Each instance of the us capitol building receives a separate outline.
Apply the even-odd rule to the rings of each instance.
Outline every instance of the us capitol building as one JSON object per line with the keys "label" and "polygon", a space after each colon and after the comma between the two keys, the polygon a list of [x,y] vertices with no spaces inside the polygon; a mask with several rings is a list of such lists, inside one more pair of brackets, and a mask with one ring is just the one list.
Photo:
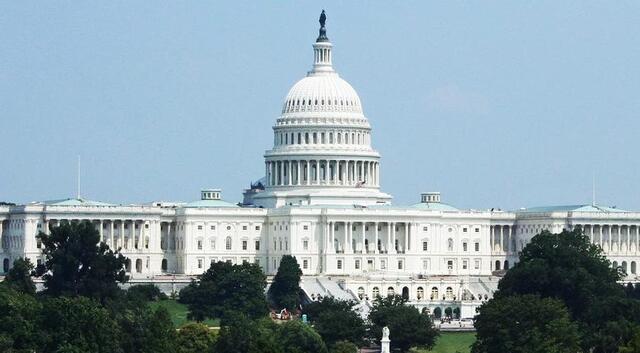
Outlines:
{"label": "us capitol building", "polygon": [[282,256],[288,254],[296,257],[303,272],[302,288],[309,298],[328,295],[366,301],[379,295],[402,294],[419,308],[459,308],[463,317],[473,317],[475,308],[491,296],[501,275],[518,260],[518,253],[533,236],[543,230],[583,229],[593,242],[602,247],[615,266],[620,266],[627,274],[627,281],[638,281],[640,213],[592,204],[521,209],[516,211],[458,209],[443,202],[438,191],[420,194],[419,203],[408,206],[391,205],[392,196],[381,191],[381,156],[372,146],[372,130],[357,92],[333,68],[332,44],[326,34],[323,14],[319,35],[313,46],[313,64],[306,76],[293,85],[283,102],[281,114],[275,123],[273,147],[265,153],[264,177],[244,193],[243,201],[237,204],[223,200],[219,189],[202,189],[199,200],[188,203],[159,202],[135,205],[118,205],[75,198],[0,207],[1,269],[5,274],[17,257],[28,257],[35,263],[41,262],[41,246],[35,235],[65,220],[87,220],[95,224],[103,241],[114,249],[120,249],[129,260],[127,267],[133,282],[153,281],[160,286],[186,284],[192,276],[204,272],[212,261],[257,262],[268,275],[275,275]]}

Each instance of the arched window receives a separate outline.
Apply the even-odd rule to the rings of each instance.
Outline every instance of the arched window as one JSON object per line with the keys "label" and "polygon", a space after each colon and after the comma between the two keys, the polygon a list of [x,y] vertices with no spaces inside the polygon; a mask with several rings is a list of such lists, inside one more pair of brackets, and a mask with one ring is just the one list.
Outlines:
{"label": "arched window", "polygon": [[3,272],[6,273],[8,272],[10,268],[10,260],[7,258],[6,257],[3,261]]}
{"label": "arched window", "polygon": [[142,260],[140,259],[136,259],[136,271],[137,273],[141,273],[142,271]]}
{"label": "arched window", "polygon": [[448,240],[448,251],[453,251],[453,240],[454,239],[450,238]]}
{"label": "arched window", "polygon": [[627,263],[628,262],[624,261],[621,263],[621,267],[622,269],[625,273],[626,275],[627,271]]}
{"label": "arched window", "polygon": [[636,274],[636,262],[634,261],[632,261],[630,267],[631,274]]}
{"label": "arched window", "polygon": [[498,260],[496,260],[495,263],[495,269],[496,271],[500,270],[501,266],[501,262]]}
{"label": "arched window", "polygon": [[446,290],[446,299],[449,300],[453,299],[453,291],[452,287],[447,287]]}
{"label": "arched window", "polygon": [[393,296],[395,295],[395,291],[393,287],[388,287],[387,291],[387,295],[388,297]]}
{"label": "arched window", "polygon": [[225,240],[225,246],[226,250],[231,250],[232,248],[232,241],[231,237],[227,237]]}
{"label": "arched window", "polygon": [[615,268],[618,268],[618,262],[617,261],[613,261],[612,265],[614,269]]}
{"label": "arched window", "polygon": [[432,287],[431,294],[431,300],[437,300],[438,298],[439,292],[437,287]]}
{"label": "arched window", "polygon": [[164,272],[166,272],[168,268],[168,263],[167,259],[163,259],[161,263],[161,270]]}
{"label": "arched window", "polygon": [[404,288],[403,286],[402,293],[402,297],[407,300],[409,299],[409,288],[405,286]]}
{"label": "arched window", "polygon": [[417,299],[419,300],[423,299],[424,295],[424,291],[423,287],[418,287],[417,290]]}
{"label": "arched window", "polygon": [[509,264],[508,260],[505,260],[504,263],[504,270],[508,270],[509,268]]}
{"label": "arched window", "polygon": [[363,287],[359,287],[358,290],[358,297],[360,300],[364,299],[364,295],[365,291]]}
{"label": "arched window", "polygon": [[377,287],[373,287],[372,292],[372,297],[374,298],[378,298],[380,296],[379,293],[379,288]]}

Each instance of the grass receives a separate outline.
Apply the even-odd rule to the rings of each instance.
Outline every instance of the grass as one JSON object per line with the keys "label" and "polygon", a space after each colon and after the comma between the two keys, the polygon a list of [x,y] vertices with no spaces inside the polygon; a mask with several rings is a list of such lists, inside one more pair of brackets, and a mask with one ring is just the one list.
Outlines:
{"label": "grass", "polygon": [[[162,301],[150,302],[149,304],[154,310],[159,307],[163,307],[169,312],[172,322],[177,329],[185,324],[193,321],[187,319],[188,310],[186,305],[179,303],[174,300],[160,300]],[[219,326],[219,320],[216,319],[214,320],[209,319],[204,321],[205,324],[212,327],[216,327]]]}
{"label": "grass", "polygon": [[470,353],[470,346],[475,340],[475,332],[441,332],[439,338],[437,339],[436,344],[432,350],[426,351],[424,350],[418,352],[422,353]]}

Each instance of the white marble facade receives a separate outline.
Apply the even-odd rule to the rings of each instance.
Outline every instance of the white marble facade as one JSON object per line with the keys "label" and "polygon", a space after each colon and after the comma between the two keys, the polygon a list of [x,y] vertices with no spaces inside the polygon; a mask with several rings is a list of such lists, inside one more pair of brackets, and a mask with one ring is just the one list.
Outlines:
{"label": "white marble facade", "polygon": [[[419,203],[409,206],[395,206],[390,202],[391,196],[381,191],[381,157],[372,147],[372,131],[356,91],[334,71],[332,64],[332,45],[322,30],[314,46],[313,69],[291,89],[284,102],[281,115],[274,126],[274,146],[265,153],[265,176],[255,188],[245,191],[243,202],[239,205],[223,201],[219,189],[202,190],[200,200],[189,203],[154,203],[142,205],[116,205],[76,198],[0,207],[1,272],[6,272],[15,258],[28,257],[35,263],[42,260],[36,234],[63,220],[87,220],[95,224],[103,241],[113,248],[119,248],[130,260],[129,271],[132,277],[152,280],[171,274],[186,276],[201,274],[214,261],[257,262],[269,276],[275,274],[282,255],[295,255],[306,278],[304,287],[308,294],[336,295],[339,290],[358,299],[393,293],[406,295],[416,305],[432,308],[454,302],[463,310],[463,316],[470,316],[476,304],[490,297],[499,275],[517,261],[518,251],[540,230],[583,229],[593,242],[601,245],[610,259],[625,270],[629,281],[636,281],[640,252],[639,241],[640,213],[593,205],[583,205],[531,208],[512,212],[491,210],[461,210],[442,202],[438,192],[421,194]],[[333,290],[316,278],[329,278],[340,285]]]}

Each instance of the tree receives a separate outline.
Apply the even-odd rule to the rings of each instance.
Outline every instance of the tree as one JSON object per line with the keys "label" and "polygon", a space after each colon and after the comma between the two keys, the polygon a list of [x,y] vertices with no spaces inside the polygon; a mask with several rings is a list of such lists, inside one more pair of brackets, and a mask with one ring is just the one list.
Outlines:
{"label": "tree", "polygon": [[0,352],[21,353],[34,352],[40,345],[40,340],[41,336],[38,331],[38,321],[40,310],[40,304],[35,297],[16,290],[3,282],[0,286]]}
{"label": "tree", "polygon": [[620,348],[619,353],[636,353],[640,352],[640,329],[636,329],[634,334],[631,339],[625,346],[621,347]]}
{"label": "tree", "polygon": [[296,258],[290,255],[284,255],[281,260],[278,270],[269,289],[268,295],[270,299],[277,308],[287,308],[290,310],[294,310],[299,307],[300,299],[300,280],[302,273]]}
{"label": "tree", "polygon": [[96,299],[102,302],[106,299],[116,297],[119,293],[118,283],[125,283],[128,279],[125,272],[125,257],[118,253],[112,252],[105,243],[101,243],[99,233],[91,223],[87,221],[81,222],[64,222],[58,227],[52,227],[50,235],[40,232],[38,236],[44,246],[43,253],[45,258],[44,265],[38,268],[38,275],[43,275],[47,294],[54,296],[76,296],[81,295]]}
{"label": "tree", "polygon": [[382,328],[385,326],[389,327],[392,348],[400,350],[402,352],[406,352],[413,347],[425,348],[429,349],[433,347],[438,333],[433,326],[429,318],[426,314],[421,314],[417,308],[406,304],[406,300],[400,296],[397,295],[384,298],[380,297],[375,300],[372,308],[369,314],[369,320],[371,324],[370,332],[373,338],[378,342],[382,336]]}
{"label": "tree", "polygon": [[[580,230],[566,231],[556,235],[545,231],[533,237],[531,242],[521,252],[519,262],[507,272],[500,281],[493,300],[522,295],[536,295],[542,298],[555,298],[562,302],[579,328],[581,350],[601,353],[617,352],[619,347],[632,338],[634,327],[640,323],[640,301],[630,298],[618,281],[622,278],[620,270],[613,268],[600,247],[590,243],[589,239]],[[479,339],[485,338],[478,334]]]}
{"label": "tree", "polygon": [[127,295],[130,299],[147,302],[152,301],[164,300],[168,299],[167,295],[160,291],[158,287],[153,284],[143,284],[131,286],[127,290]]}
{"label": "tree", "polygon": [[327,348],[320,335],[309,326],[297,320],[291,320],[280,326],[278,330],[279,341],[282,346],[284,353],[305,353],[309,352],[320,353],[327,353]]}
{"label": "tree", "polygon": [[322,300],[310,303],[304,306],[303,311],[307,316],[310,322],[323,339],[328,348],[340,341],[348,341],[359,346],[363,345],[366,332],[366,328],[365,323],[361,316],[353,310],[357,302],[339,300],[332,297],[324,297]]}
{"label": "tree", "polygon": [[201,276],[199,282],[194,282],[180,291],[180,302],[187,304],[189,309],[189,317],[198,321],[202,321],[207,318],[219,318],[223,319],[231,313],[241,313],[252,319],[263,317],[267,314],[267,305],[264,293],[266,285],[266,278],[258,264],[245,263],[238,265],[225,262],[212,263],[210,268]]}
{"label": "tree", "polygon": [[215,343],[215,336],[211,331],[207,325],[200,323],[189,323],[179,329],[176,342],[177,353],[202,353],[213,352],[213,348]]}
{"label": "tree", "polygon": [[358,348],[354,343],[346,341],[338,341],[340,342],[336,342],[333,346],[332,345],[329,351],[331,353],[356,353],[358,352]]}
{"label": "tree", "polygon": [[571,319],[568,310],[560,300],[549,298],[542,299],[533,295],[513,296],[491,300],[480,307],[475,325],[478,339],[473,345],[472,352],[477,353],[502,352],[527,353],[574,353],[580,351],[578,327]]}
{"label": "tree", "polygon": [[447,318],[451,318],[453,313],[453,311],[451,307],[446,307],[445,310],[445,315]]}
{"label": "tree", "polygon": [[28,258],[17,258],[14,262],[12,267],[7,274],[4,280],[5,283],[14,289],[25,294],[34,295],[36,291],[36,287],[32,279],[32,277],[34,270],[34,266]]}
{"label": "tree", "polygon": [[88,298],[82,297],[70,298],[66,297],[52,298],[44,300],[40,321],[40,335],[44,338],[43,352],[93,352],[100,353],[123,352],[119,346],[120,338],[120,331],[116,322],[100,304]]}
{"label": "tree", "polygon": [[265,352],[274,353],[283,353],[282,345],[277,334],[278,327],[269,319],[263,319],[254,321],[250,320],[244,315],[233,312],[228,315],[224,325],[220,329],[218,338],[214,346],[214,353],[261,353]]}

